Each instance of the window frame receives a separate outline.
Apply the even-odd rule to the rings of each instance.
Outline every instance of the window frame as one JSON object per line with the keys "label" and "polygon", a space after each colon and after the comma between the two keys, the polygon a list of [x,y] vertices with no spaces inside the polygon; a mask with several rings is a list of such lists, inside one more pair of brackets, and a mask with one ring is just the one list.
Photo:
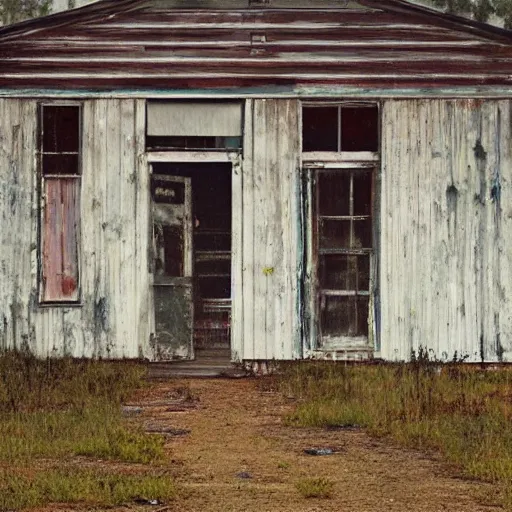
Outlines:
{"label": "window frame", "polygon": [[[303,286],[303,293],[305,304],[305,321],[304,334],[306,338],[306,344],[312,351],[339,351],[365,349],[380,350],[377,328],[379,314],[375,307],[378,300],[378,252],[379,248],[378,231],[379,219],[378,215],[380,184],[381,120],[381,104],[377,101],[367,102],[341,101],[301,101],[300,118],[302,185],[302,194],[304,206],[304,260],[305,276]],[[370,251],[364,251],[370,256],[368,320],[368,336],[344,336],[332,337],[327,343],[322,334],[320,303],[321,288],[319,280],[320,266],[320,253],[318,244],[316,200],[317,194],[317,172],[323,170],[341,171],[351,169],[372,169],[372,204],[371,208],[372,230],[372,247]],[[303,129],[303,107],[318,107],[338,107],[340,112],[343,107],[377,107],[378,111],[377,127],[378,151],[302,151]],[[340,116],[338,114],[338,150],[341,146]]]}
{"label": "window frame", "polygon": [[[38,204],[38,269],[37,276],[38,306],[43,308],[48,307],[79,307],[83,306],[82,297],[82,260],[81,256],[82,250],[82,228],[81,224],[82,202],[83,150],[83,102],[60,100],[58,101],[43,101],[38,104],[37,115],[37,158],[38,180],[37,190]],[[47,209],[46,186],[48,180],[59,180],[76,180],[76,226],[75,230],[76,236],[76,272],[77,276],[76,289],[76,299],[65,298],[61,300],[55,299],[45,299],[44,250],[45,246],[44,233],[46,207]],[[43,144],[44,138],[44,110],[48,107],[76,107],[78,111],[78,150],[74,152],[45,152]],[[49,154],[56,155],[60,154],[77,155],[77,168],[75,173],[44,173],[44,156]]]}

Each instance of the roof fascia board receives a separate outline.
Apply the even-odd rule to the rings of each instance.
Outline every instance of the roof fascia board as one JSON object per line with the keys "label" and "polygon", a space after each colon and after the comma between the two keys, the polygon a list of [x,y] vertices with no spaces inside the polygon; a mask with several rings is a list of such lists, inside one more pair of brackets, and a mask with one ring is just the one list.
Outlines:
{"label": "roof fascia board", "polygon": [[323,99],[349,99],[353,98],[380,99],[448,99],[467,98],[490,99],[512,99],[512,87],[481,86],[452,88],[363,88],[340,86],[318,86],[272,87],[225,89],[156,90],[133,89],[108,91],[88,90],[42,89],[0,89],[0,98],[53,99],[120,99],[125,98],[148,99],[221,99],[274,98]]}

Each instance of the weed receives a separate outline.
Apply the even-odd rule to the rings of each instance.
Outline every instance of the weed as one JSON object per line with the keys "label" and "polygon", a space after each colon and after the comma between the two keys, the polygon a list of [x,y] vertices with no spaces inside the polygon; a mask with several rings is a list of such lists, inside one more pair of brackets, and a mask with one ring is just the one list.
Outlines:
{"label": "weed", "polygon": [[83,470],[74,470],[70,472],[57,469],[44,471],[40,471],[30,474],[8,471],[0,472],[0,510],[8,510],[35,507],[56,503],[80,502],[100,506],[113,506],[139,499],[152,500],[169,500],[176,496],[176,490],[171,479],[165,475],[130,475]]}
{"label": "weed", "polygon": [[293,395],[300,400],[294,411],[286,418],[287,423],[298,426],[317,426],[321,427],[357,425],[365,427],[371,435],[388,436],[405,446],[439,451],[448,461],[457,465],[465,475],[494,482],[501,487],[505,503],[512,505],[512,435],[510,424],[512,417],[512,369],[493,372],[460,364],[461,358],[447,364],[430,359],[427,351],[420,351],[409,364],[358,366],[349,366],[327,362],[310,362],[282,365],[278,383],[279,390],[287,396]]}
{"label": "weed", "polygon": [[286,470],[290,468],[290,464],[287,462],[281,461],[277,463],[277,468],[282,470]]}
{"label": "weed", "polygon": [[120,404],[135,390],[143,385],[144,367],[131,363],[112,363],[66,359],[41,361],[24,352],[8,351],[0,354],[0,460],[9,465],[10,473],[0,471],[0,510],[25,508],[56,502],[86,502],[110,505],[145,495],[158,499],[173,496],[174,488],[168,478],[149,476],[136,477],[102,472],[98,474],[73,468],[67,473],[58,470],[42,471],[29,471],[25,468],[38,468],[37,460],[43,458],[61,462],[77,455],[148,464],[163,460],[163,436],[146,434],[123,421]]}
{"label": "weed", "polygon": [[305,498],[329,498],[331,497],[334,484],[331,480],[324,478],[305,478],[300,480],[296,483],[296,487],[299,493]]}

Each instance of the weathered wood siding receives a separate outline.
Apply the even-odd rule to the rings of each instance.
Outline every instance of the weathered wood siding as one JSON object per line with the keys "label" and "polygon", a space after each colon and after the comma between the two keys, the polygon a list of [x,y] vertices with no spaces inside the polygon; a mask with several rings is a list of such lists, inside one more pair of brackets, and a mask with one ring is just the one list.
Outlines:
{"label": "weathered wood siding", "polygon": [[37,104],[33,100],[0,100],[0,217],[2,225],[0,232],[0,347],[19,347],[25,343],[39,356],[68,354],[79,357],[99,356],[116,358],[149,355],[149,340],[152,309],[149,294],[148,254],[149,212],[148,174],[144,154],[144,101],[130,100],[86,101],[83,105],[83,138],[81,212],[81,247],[80,264],[82,305],[73,307],[55,306],[39,307],[37,289],[38,261],[38,218],[39,214],[37,158]]}
{"label": "weathered wood siding", "polygon": [[[301,357],[299,302],[299,266],[302,258],[299,207],[300,161],[299,104],[298,100],[248,100],[246,105],[244,137],[244,156],[241,179],[235,186],[242,189],[242,201],[233,202],[241,211],[242,225],[235,232],[234,241],[241,238],[241,254],[234,254],[234,261],[243,269],[239,278],[235,268],[235,283],[241,279],[241,284],[235,290],[233,352],[238,359],[254,360],[289,359]],[[239,299],[242,295],[241,308]]]}
{"label": "weathered wood siding", "polygon": [[511,101],[445,100],[419,100],[415,101],[388,101],[383,104],[381,235],[381,355],[386,359],[406,359],[421,346],[440,359],[468,356],[470,361],[512,361],[512,130]]}
{"label": "weathered wood siding", "polygon": [[0,88],[114,90],[137,92],[143,89],[178,90],[248,87],[261,87],[264,93],[268,86],[293,87],[299,84],[307,86],[353,86],[357,88],[379,87],[428,89],[443,86],[510,85],[512,81],[512,39],[510,33],[484,24],[447,15],[405,2],[369,0],[349,1],[303,1],[193,0],[108,0],[0,30]]}

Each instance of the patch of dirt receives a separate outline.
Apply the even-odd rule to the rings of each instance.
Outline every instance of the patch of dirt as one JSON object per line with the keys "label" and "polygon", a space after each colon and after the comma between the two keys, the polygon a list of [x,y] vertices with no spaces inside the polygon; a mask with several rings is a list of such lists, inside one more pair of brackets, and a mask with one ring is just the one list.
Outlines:
{"label": "patch of dirt", "polygon": [[[170,432],[186,432],[186,435],[166,436],[169,465],[165,468],[175,477],[180,494],[177,500],[165,506],[125,507],[117,511],[140,510],[194,512],[264,512],[268,511],[297,512],[344,511],[364,512],[401,511],[429,512],[446,511],[455,512],[498,511],[500,507],[483,504],[482,497],[494,495],[491,484],[460,479],[439,461],[424,454],[395,447],[383,441],[372,439],[359,429],[337,430],[291,428],[283,425],[283,416],[293,409],[293,403],[277,393],[261,391],[256,379],[241,379],[195,380],[159,382],[132,401],[142,409],[142,413],[129,419],[145,428],[157,426]],[[296,482],[306,477],[323,477],[334,482],[332,497],[328,499],[306,499],[301,496],[295,486]],[[185,383],[188,390],[187,407],[170,407],[177,399],[172,393]],[[330,448],[333,454],[313,456],[303,453],[308,448]]]}

